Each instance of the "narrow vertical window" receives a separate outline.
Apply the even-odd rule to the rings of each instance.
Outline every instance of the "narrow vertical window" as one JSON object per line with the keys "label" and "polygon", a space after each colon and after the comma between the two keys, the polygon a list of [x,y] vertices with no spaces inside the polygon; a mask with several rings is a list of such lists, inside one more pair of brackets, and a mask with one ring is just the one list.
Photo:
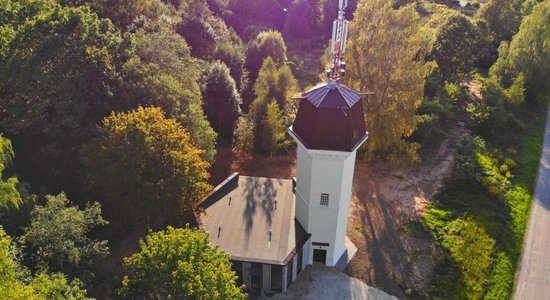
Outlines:
{"label": "narrow vertical window", "polygon": [[322,192],[320,200],[320,204],[321,206],[325,206],[328,207],[329,203],[329,194],[323,193]]}

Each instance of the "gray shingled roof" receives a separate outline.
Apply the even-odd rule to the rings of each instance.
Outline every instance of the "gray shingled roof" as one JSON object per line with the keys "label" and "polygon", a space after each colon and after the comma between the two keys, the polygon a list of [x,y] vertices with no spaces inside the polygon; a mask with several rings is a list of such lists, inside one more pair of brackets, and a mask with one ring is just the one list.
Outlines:
{"label": "gray shingled roof", "polygon": [[230,254],[232,260],[266,263],[272,264],[285,265],[296,249],[302,246],[309,236],[302,227],[295,219],[295,198],[292,180],[263,178],[234,175],[219,186],[198,206],[202,212],[198,217],[199,224],[210,234],[213,245],[217,245]]}

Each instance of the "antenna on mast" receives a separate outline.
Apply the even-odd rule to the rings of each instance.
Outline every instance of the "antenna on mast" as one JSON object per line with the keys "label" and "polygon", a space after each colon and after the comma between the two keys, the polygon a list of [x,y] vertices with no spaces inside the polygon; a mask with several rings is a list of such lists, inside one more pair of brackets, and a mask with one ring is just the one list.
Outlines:
{"label": "antenna on mast", "polygon": [[336,82],[345,76],[345,69],[346,65],[343,59],[346,48],[346,44],[348,33],[349,21],[345,20],[345,13],[344,11],[347,6],[347,0],[339,0],[339,10],[337,19],[333,22],[333,26],[331,42],[331,56],[330,69],[326,71],[329,79]]}

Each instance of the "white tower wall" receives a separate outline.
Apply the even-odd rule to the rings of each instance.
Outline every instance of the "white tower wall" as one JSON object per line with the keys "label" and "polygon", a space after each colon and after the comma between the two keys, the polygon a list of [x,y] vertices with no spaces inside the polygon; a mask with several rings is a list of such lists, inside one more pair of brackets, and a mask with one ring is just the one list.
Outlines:
{"label": "white tower wall", "polygon": [[[326,264],[334,267],[345,250],[345,239],[352,188],[356,151],[351,152],[316,150],[308,149],[296,138],[298,144],[297,165],[296,208],[296,218],[312,236],[312,249],[326,249]],[[328,206],[321,205],[321,194],[329,194]],[[313,255],[310,255],[310,264],[313,260]]]}

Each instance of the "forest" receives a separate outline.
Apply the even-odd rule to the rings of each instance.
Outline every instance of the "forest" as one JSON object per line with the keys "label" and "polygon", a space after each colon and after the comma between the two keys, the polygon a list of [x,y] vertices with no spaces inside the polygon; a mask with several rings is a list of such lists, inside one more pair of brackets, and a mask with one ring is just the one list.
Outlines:
{"label": "forest", "polygon": [[[248,159],[295,155],[295,145],[286,130],[294,121],[298,104],[292,97],[324,80],[332,23],[338,12],[337,0],[0,0],[0,292],[0,299],[247,299],[245,288],[237,286],[228,254],[210,245],[208,235],[195,227],[192,207],[218,183],[214,166],[228,153]],[[346,12],[351,25],[346,54],[347,74],[342,83],[358,91],[375,93],[363,100],[369,140],[358,152],[358,159],[368,165],[382,160],[393,168],[412,168],[425,163],[457,126],[464,126],[469,132],[459,144],[451,174],[422,219],[414,227],[415,234],[427,236],[442,253],[427,288],[406,292],[409,299],[510,299],[531,203],[550,94],[550,0],[350,0]]]}

